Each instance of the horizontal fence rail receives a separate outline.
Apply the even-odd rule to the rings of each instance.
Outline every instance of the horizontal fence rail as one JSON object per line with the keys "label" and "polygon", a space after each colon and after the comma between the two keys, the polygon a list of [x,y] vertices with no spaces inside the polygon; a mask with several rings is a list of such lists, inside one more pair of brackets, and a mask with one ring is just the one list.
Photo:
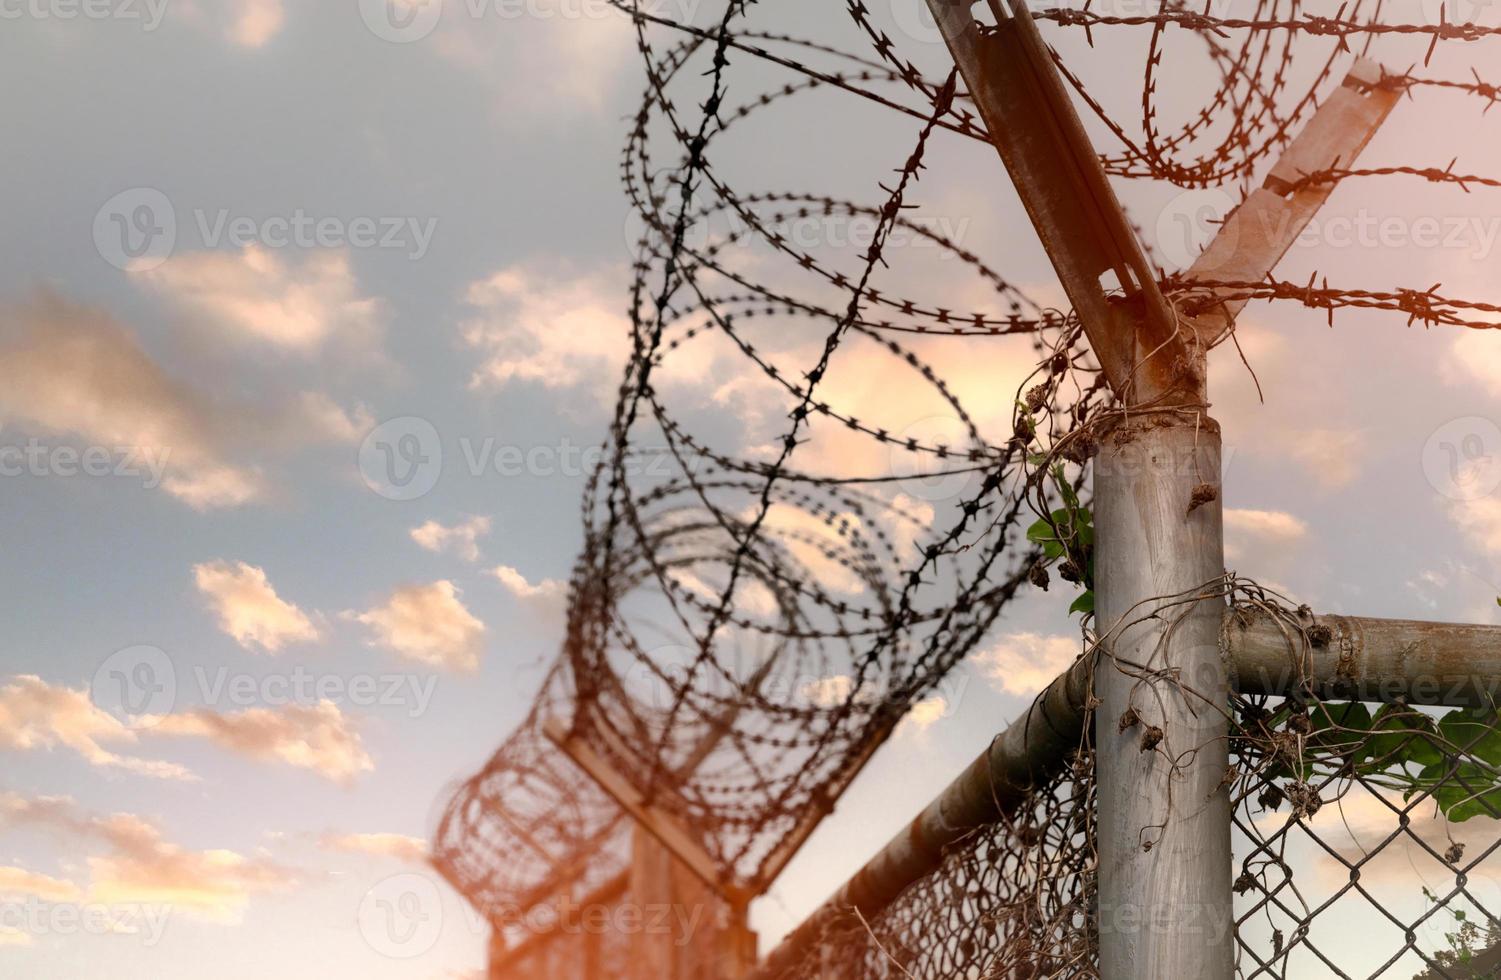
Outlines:
{"label": "horizontal fence rail", "polygon": [[[1024,811],[1040,801],[1091,796],[1086,723],[1091,707],[1091,659],[1085,657],[1053,681],[1019,718],[908,826],[783,941],[751,975],[752,980],[789,980],[793,977],[862,975],[807,971],[825,960],[817,950],[848,942],[853,922],[864,941],[881,944],[882,925],[870,925],[903,901],[906,891],[938,887],[925,880],[950,862],[973,876],[974,851],[998,852],[1047,840],[1047,830]],[[1477,709],[1491,706],[1501,681],[1501,631],[1496,628],[1292,612],[1252,604],[1226,609],[1222,647],[1238,700],[1273,696],[1301,703],[1373,701],[1397,705],[1393,716],[1409,727],[1428,717],[1406,705]],[[1237,794],[1236,825],[1265,865],[1267,842],[1246,836],[1245,790]],[[1258,959],[1249,976],[1284,976],[1267,965],[1283,954],[1288,938],[1268,937],[1278,953]],[[1284,888],[1270,888],[1257,909],[1276,908],[1293,915]],[[1233,741],[1241,758],[1258,754],[1253,731],[1241,728]],[[1034,976],[1043,960],[1034,958],[996,976]],[[1057,840],[1050,860],[1078,871],[1084,862],[1068,860]],[[1081,913],[1054,895],[1054,914],[1066,919]],[[909,969],[900,954],[878,950],[879,956],[903,966],[889,975],[900,976]],[[1269,778],[1266,768],[1247,769],[1250,782],[1260,785]],[[1063,927],[1057,918],[1030,926],[1054,932]],[[1046,954],[1052,963],[1069,954],[1054,943]],[[1244,895],[1258,878],[1241,876],[1236,889]],[[1468,977],[1482,974],[1438,972],[1435,977]],[[1238,914],[1237,929],[1246,926],[1247,916]],[[1394,816],[1405,813],[1400,804],[1389,811]],[[1454,764],[1462,777],[1464,759]],[[1501,816],[1501,793],[1494,802]],[[1363,744],[1357,731],[1351,744]]]}

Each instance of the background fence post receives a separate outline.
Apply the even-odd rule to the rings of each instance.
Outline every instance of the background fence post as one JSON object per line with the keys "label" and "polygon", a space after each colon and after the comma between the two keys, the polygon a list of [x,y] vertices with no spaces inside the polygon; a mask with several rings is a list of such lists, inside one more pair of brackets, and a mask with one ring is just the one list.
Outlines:
{"label": "background fence post", "polygon": [[1096,673],[1096,727],[1100,865],[1099,912],[1101,971],[1106,980],[1147,977],[1174,980],[1229,980],[1233,975],[1229,793],[1226,785],[1228,680],[1219,645],[1223,611],[1223,559],[1219,428],[1196,408],[1135,412],[1104,434],[1094,470],[1096,539],[1097,628],[1103,641]]}

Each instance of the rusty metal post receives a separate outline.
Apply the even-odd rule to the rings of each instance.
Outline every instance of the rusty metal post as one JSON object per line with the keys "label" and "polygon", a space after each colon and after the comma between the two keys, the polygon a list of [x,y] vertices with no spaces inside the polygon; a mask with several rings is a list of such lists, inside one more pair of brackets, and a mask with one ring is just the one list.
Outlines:
{"label": "rusty metal post", "polygon": [[1230,800],[1224,778],[1228,765],[1228,675],[1219,647],[1224,612],[1220,437],[1217,425],[1194,409],[1135,414],[1106,435],[1094,469],[1096,542],[1097,624],[1101,639],[1094,689],[1101,702],[1095,717],[1099,811],[1099,924],[1101,973],[1108,979],[1153,977],[1228,980],[1233,976]]}

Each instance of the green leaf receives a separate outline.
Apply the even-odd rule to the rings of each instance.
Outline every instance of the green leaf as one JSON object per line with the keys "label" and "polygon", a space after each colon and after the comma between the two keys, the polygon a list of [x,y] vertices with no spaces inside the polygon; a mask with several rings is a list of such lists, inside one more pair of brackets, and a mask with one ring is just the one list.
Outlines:
{"label": "green leaf", "polygon": [[1076,613],[1093,614],[1095,606],[1095,598],[1093,590],[1089,590],[1081,594],[1071,605],[1069,609],[1070,614]]}
{"label": "green leaf", "polygon": [[1443,754],[1432,737],[1436,732],[1431,716],[1402,705],[1388,704],[1379,711],[1373,720],[1371,730],[1374,734],[1367,744],[1368,757],[1376,763],[1376,771],[1397,767],[1409,762],[1419,766],[1426,766],[1442,761]]}
{"label": "green leaf", "polygon": [[1453,745],[1447,750],[1461,754],[1501,768],[1501,731],[1497,730],[1498,719],[1495,713],[1489,708],[1461,708],[1449,712],[1439,721],[1438,731],[1441,736]]}
{"label": "green leaf", "polygon": [[1308,744],[1310,750],[1341,754],[1353,751],[1357,752],[1356,765],[1364,761],[1372,720],[1368,707],[1360,702],[1314,703],[1310,716],[1311,728]]}

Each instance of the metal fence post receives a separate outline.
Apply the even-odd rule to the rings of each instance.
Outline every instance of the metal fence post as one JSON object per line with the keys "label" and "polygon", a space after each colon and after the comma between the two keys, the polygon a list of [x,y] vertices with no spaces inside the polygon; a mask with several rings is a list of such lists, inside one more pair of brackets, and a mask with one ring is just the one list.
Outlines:
{"label": "metal fence post", "polygon": [[1226,777],[1228,680],[1219,647],[1223,610],[1222,510],[1218,494],[1221,452],[1218,426],[1194,409],[1135,413],[1106,434],[1094,470],[1096,539],[1097,629],[1103,638],[1096,673],[1096,735],[1099,812],[1099,923],[1101,972],[1106,979],[1230,980],[1233,975],[1230,805]]}

